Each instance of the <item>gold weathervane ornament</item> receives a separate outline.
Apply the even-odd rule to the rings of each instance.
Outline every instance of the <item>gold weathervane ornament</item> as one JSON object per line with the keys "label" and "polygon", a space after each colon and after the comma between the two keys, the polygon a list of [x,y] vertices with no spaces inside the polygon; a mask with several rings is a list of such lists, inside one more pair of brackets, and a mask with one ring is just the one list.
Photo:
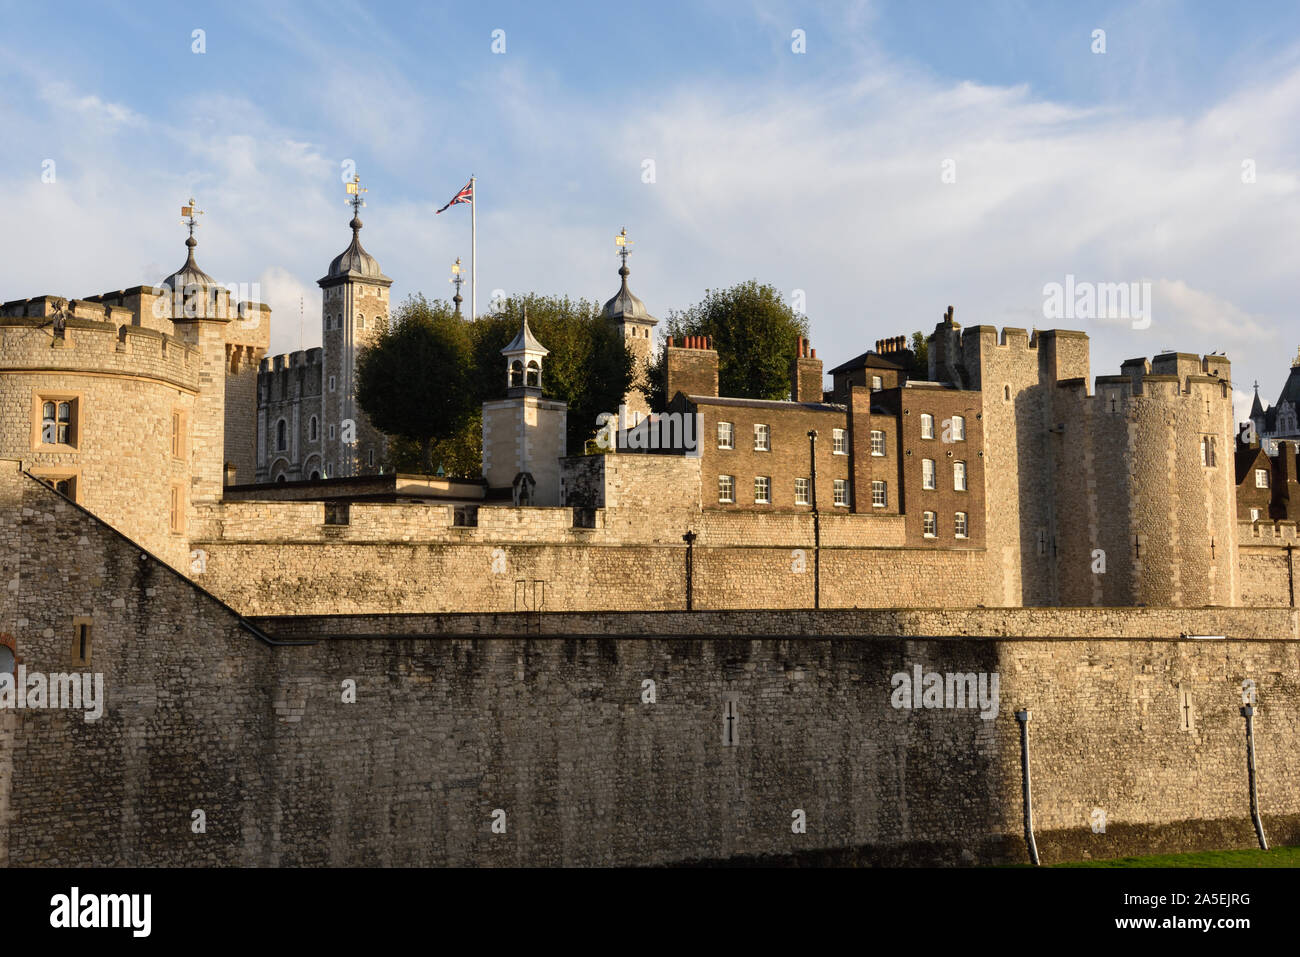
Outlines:
{"label": "gold weathervane ornament", "polygon": [[361,195],[368,191],[365,187],[361,186],[360,181],[359,174],[355,174],[352,181],[345,183],[347,193],[349,194],[350,198],[346,199],[345,203],[352,205],[354,210],[354,216],[358,214],[359,209],[366,205],[364,200]]}
{"label": "gold weathervane ornament", "polygon": [[188,201],[188,205],[181,206],[181,224],[189,227],[189,235],[192,239],[195,230],[199,225],[196,217],[204,215],[204,211],[197,208],[195,199],[191,196]]}
{"label": "gold weathervane ornament", "polygon": [[630,253],[633,242],[627,238],[625,226],[615,238],[615,244],[619,251],[618,254],[622,258],[624,268],[626,264],[627,257]]}

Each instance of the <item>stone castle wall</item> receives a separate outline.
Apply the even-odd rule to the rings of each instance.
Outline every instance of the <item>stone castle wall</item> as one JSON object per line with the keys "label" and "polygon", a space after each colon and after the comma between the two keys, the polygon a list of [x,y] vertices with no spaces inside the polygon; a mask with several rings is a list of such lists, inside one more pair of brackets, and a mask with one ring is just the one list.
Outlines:
{"label": "stone castle wall", "polygon": [[1295,553],[1300,546],[1295,522],[1244,522],[1238,524],[1238,569],[1241,604],[1248,606],[1292,606],[1299,583],[1296,581],[1297,557]]}
{"label": "stone castle wall", "polygon": [[[314,348],[262,360],[256,378],[256,482],[299,481],[321,477],[325,465],[322,453],[327,432],[322,397],[324,379],[322,349]],[[282,419],[286,424],[285,449],[279,449],[278,426]]]}
{"label": "stone castle wall", "polygon": [[[94,621],[91,670],[103,674],[107,708],[96,723],[68,710],[0,711],[0,862],[8,866],[610,865],[762,858],[815,863],[1003,863],[1024,861],[1017,707],[1028,707],[1037,844],[1045,861],[1252,845],[1240,706],[1246,679],[1255,682],[1260,801],[1267,835],[1278,846],[1300,841],[1300,699],[1298,617],[1288,609],[1002,609],[938,610],[277,617],[245,621],[89,515],[14,469],[0,470],[0,569],[19,586],[0,590],[0,619],[29,671],[71,671],[74,615]],[[974,709],[898,708],[894,675],[927,672],[999,676],[986,720]],[[806,814],[807,833],[791,832],[795,811]],[[55,573],[63,601],[46,598]],[[204,814],[206,830],[192,830],[196,809]],[[74,557],[53,570],[52,553]]]}
{"label": "stone castle wall", "polygon": [[[407,611],[513,610],[537,605],[551,609],[684,608],[687,588],[687,531],[697,536],[690,552],[692,600],[697,608],[794,607],[813,604],[817,560],[813,516],[807,512],[729,513],[700,509],[700,460],[677,456],[605,455],[564,460],[566,508],[470,507],[475,524],[457,525],[457,513],[467,507],[448,504],[351,504],[346,525],[327,524],[325,502],[226,501],[203,510],[195,524],[191,546],[203,555],[204,569],[197,581],[248,614]],[[829,607],[889,607],[905,594],[912,602],[970,608],[982,602],[983,549],[908,547],[903,515],[831,513],[820,516],[821,603]],[[589,508],[587,528],[577,521]]]}
{"label": "stone castle wall", "polygon": [[[8,315],[0,320],[0,456],[20,460],[34,473],[53,480],[73,479],[73,498],[179,568],[188,565],[185,516],[178,531],[171,529],[172,493],[176,488],[182,513],[189,508],[191,481],[198,454],[192,432],[200,384],[201,355],[182,341],[149,328],[87,318],[68,320],[64,337],[57,337],[45,317]],[[70,400],[74,407],[71,444],[45,444],[40,433],[40,404],[46,400]],[[172,454],[173,412],[184,417],[181,457]],[[98,306],[98,313],[120,319],[115,308]],[[94,311],[91,304],[74,304],[84,316]]]}

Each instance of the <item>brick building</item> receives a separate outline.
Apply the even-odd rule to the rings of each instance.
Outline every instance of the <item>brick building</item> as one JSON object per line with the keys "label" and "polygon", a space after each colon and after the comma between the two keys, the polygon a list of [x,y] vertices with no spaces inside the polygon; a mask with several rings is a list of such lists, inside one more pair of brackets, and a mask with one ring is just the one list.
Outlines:
{"label": "brick building", "polygon": [[917,546],[982,547],[984,534],[984,482],[980,394],[941,383],[908,381],[904,366],[869,352],[833,370],[836,386],[828,396],[842,401],[821,401],[822,362],[801,340],[791,368],[791,401],[773,401],[717,396],[717,354],[709,342],[668,343],[665,367],[671,411],[700,416],[702,507],[726,511],[836,511],[864,516],[906,516],[906,544]]}

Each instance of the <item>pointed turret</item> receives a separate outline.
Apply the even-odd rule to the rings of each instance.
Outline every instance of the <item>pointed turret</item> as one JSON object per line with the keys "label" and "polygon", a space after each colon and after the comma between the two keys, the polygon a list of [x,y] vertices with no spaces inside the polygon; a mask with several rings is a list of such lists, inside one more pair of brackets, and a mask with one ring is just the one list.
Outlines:
{"label": "pointed turret", "polygon": [[622,262],[618,272],[621,282],[620,289],[604,306],[602,316],[613,324],[635,357],[634,376],[623,402],[630,412],[644,414],[649,411],[645,398],[638,386],[643,380],[645,366],[651,357],[652,347],[652,329],[659,321],[648,312],[644,303],[630,291],[628,284],[629,269],[626,262],[633,243],[627,239],[625,227],[616,238],[616,247]]}
{"label": "pointed turret", "polygon": [[536,338],[529,326],[525,306],[523,312],[522,326],[518,334],[500,353],[507,359],[507,396],[514,397],[525,395],[541,396],[541,361],[550,353]]}

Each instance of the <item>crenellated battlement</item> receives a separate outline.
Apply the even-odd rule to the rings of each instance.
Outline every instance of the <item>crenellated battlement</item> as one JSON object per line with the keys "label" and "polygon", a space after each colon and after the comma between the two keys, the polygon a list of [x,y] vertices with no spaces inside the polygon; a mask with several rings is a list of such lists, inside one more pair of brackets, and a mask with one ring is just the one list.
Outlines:
{"label": "crenellated battlement", "polygon": [[[155,379],[191,392],[199,390],[200,350],[167,333],[122,321],[131,317],[127,309],[107,304],[40,296],[36,299],[6,303],[0,306],[0,372],[39,372],[129,376]],[[54,317],[62,307],[70,317],[57,326]]]}
{"label": "crenellated battlement", "polygon": [[1095,395],[1106,404],[1116,401],[1127,402],[1137,398],[1153,399],[1158,398],[1193,398],[1199,401],[1216,398],[1231,400],[1230,362],[1224,356],[1166,353],[1150,361],[1144,358],[1129,359],[1121,364],[1121,375],[1097,376]]}
{"label": "crenellated battlement", "polygon": [[323,350],[320,346],[311,349],[295,351],[285,354],[279,354],[262,358],[258,369],[259,375],[273,374],[285,372],[295,368],[322,364]]}
{"label": "crenellated battlement", "polygon": [[1001,350],[1038,353],[1041,346],[1053,345],[1059,340],[1067,339],[1088,341],[1087,333],[1076,330],[1054,329],[1048,330],[1028,329],[1017,327],[1005,327],[1000,330],[994,325],[977,325],[961,330],[963,352],[968,349],[968,342],[995,347]]}

